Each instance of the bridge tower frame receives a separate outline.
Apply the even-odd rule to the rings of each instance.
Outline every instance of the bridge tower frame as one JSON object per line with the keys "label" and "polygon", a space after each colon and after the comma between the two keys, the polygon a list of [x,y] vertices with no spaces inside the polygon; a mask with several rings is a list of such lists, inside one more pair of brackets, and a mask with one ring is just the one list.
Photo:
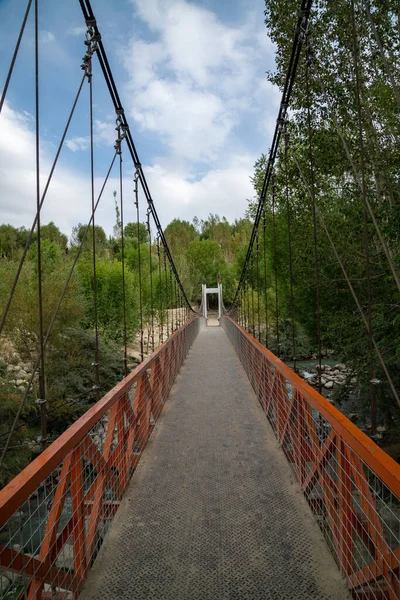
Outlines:
{"label": "bridge tower frame", "polygon": [[202,284],[202,297],[203,315],[206,320],[208,320],[207,311],[207,295],[213,293],[218,295],[218,320],[220,320],[222,316],[223,309],[222,290],[222,285],[219,281],[217,288],[207,288],[206,284]]}

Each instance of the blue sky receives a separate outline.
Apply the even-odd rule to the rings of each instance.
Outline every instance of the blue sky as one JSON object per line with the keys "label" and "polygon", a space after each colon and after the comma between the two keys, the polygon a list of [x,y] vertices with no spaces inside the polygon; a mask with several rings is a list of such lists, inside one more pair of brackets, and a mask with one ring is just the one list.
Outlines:
{"label": "blue sky", "polygon": [[[274,68],[274,49],[267,35],[263,20],[264,0],[113,0],[92,0],[92,5],[136,146],[163,226],[176,217],[191,220],[195,215],[203,219],[211,212],[226,216],[230,220],[241,217],[253,192],[250,183],[254,162],[262,152],[268,151],[278,109],[279,91],[266,81],[265,72]],[[78,0],[63,1],[40,0],[40,80],[41,180],[43,186],[82,74],[80,66],[85,49],[83,42],[85,27]],[[0,200],[1,222],[30,226],[35,209],[34,132],[34,47],[32,10],[0,121]],[[43,212],[43,222],[54,220],[68,235],[74,224],[87,221],[90,214],[88,88],[85,84]],[[115,115],[100,70],[95,63],[93,80],[94,94],[96,188],[99,189],[113,154]],[[0,90],[3,85],[26,4],[25,0],[0,0]],[[115,220],[113,190],[118,188],[116,170],[106,190],[96,219],[110,234]],[[132,188],[132,165],[127,156],[124,162],[124,190],[127,221],[134,219]]]}

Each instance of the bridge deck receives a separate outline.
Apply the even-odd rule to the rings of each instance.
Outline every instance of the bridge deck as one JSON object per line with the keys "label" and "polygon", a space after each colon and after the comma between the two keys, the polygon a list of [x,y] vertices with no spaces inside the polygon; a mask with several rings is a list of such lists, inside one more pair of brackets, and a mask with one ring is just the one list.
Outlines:
{"label": "bridge deck", "polygon": [[209,327],[201,331],[191,350],[147,447],[122,504],[91,571],[81,596],[84,600],[117,599],[209,600],[214,599],[331,599],[348,598],[339,573],[275,439],[231,344],[221,328]]}

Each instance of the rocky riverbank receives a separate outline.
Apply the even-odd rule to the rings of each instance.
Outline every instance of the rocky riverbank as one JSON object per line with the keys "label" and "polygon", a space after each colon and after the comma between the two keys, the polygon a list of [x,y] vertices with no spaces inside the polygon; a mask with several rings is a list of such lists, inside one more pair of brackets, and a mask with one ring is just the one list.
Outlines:
{"label": "rocky riverbank", "polygon": [[354,387],[357,383],[357,379],[346,365],[342,363],[338,363],[332,366],[327,364],[316,365],[315,373],[311,373],[307,371],[300,371],[300,375],[311,385],[317,388],[321,385],[321,392],[329,398],[329,391],[345,385]]}

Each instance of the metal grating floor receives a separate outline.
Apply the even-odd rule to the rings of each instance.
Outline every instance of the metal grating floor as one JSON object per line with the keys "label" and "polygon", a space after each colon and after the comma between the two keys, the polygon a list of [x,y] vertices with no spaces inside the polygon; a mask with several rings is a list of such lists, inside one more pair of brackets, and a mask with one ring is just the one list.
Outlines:
{"label": "metal grating floor", "polygon": [[141,462],[91,571],[80,598],[87,600],[159,599],[168,600],[310,599],[315,600],[347,598],[347,593],[336,566],[259,405],[235,352],[222,328],[202,328],[191,350],[146,448]]}

